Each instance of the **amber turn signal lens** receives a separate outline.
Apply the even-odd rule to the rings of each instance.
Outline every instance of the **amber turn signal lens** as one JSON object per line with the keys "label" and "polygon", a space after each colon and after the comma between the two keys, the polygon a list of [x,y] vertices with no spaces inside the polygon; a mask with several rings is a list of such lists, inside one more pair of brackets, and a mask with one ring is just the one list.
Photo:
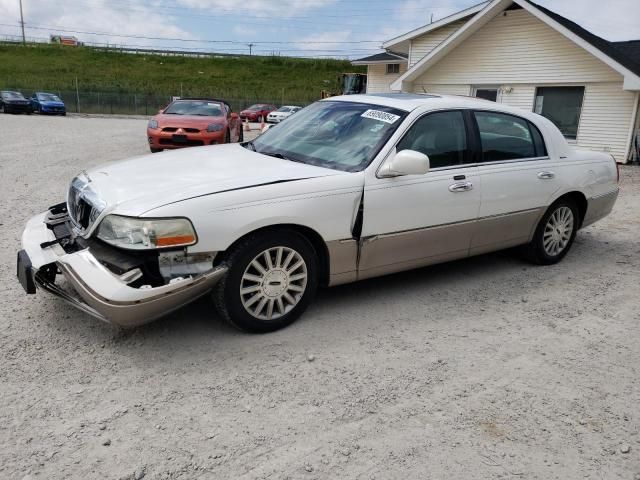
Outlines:
{"label": "amber turn signal lens", "polygon": [[156,238],[156,245],[159,247],[163,247],[179,245],[191,244],[195,242],[195,237],[191,235],[185,235],[183,236],[162,237]]}

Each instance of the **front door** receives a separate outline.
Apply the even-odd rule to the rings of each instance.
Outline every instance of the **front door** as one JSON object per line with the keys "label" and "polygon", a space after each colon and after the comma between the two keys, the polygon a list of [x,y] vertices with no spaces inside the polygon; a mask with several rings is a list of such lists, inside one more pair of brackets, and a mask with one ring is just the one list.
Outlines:
{"label": "front door", "polygon": [[444,111],[426,114],[414,123],[396,146],[396,152],[406,149],[416,150],[429,156],[431,169],[427,174],[387,178],[376,178],[365,183],[361,254],[359,264],[359,279],[410,269],[447,260],[467,256],[479,209],[481,191],[478,167],[466,166],[472,153],[469,145],[464,112],[460,111]]}

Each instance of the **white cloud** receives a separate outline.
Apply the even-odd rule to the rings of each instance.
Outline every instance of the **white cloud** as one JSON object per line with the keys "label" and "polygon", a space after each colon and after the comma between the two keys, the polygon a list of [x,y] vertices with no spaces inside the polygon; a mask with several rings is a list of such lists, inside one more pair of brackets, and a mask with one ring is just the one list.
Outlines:
{"label": "white cloud", "polygon": [[617,0],[613,1],[593,0],[582,0],[578,3],[574,0],[536,0],[539,4],[577,23],[584,28],[597,35],[611,41],[630,40],[640,39],[640,2],[636,0]]}
{"label": "white cloud", "polygon": [[216,9],[222,9],[225,13],[236,12],[240,15],[245,14],[250,14],[268,17],[276,16],[285,18],[299,14],[308,11],[328,6],[337,2],[337,0],[307,0],[303,1],[295,0],[246,0],[242,1],[234,0],[177,0],[178,3],[186,7],[196,9],[209,11],[215,13]]}
{"label": "white cloud", "polygon": [[348,41],[351,36],[351,31],[345,30],[347,31],[326,32],[318,34],[314,34],[300,38],[297,41],[305,43],[299,43],[298,48],[305,50],[324,50],[322,49],[332,50],[340,48],[344,48],[343,42]]}
{"label": "white cloud", "polygon": [[[101,43],[148,46],[171,43],[166,41],[153,40],[105,35],[91,35],[87,33],[73,33],[73,31],[82,32],[113,33],[141,37],[161,37],[193,39],[191,34],[174,24],[170,18],[155,13],[153,9],[142,4],[131,10],[113,4],[106,0],[93,0],[84,4],[81,8],[65,7],[48,0],[31,0],[24,3],[24,11],[27,36],[37,38],[65,34],[76,36],[79,40],[89,43]],[[0,11],[7,12],[3,18],[19,19],[18,1],[13,0],[0,0]],[[62,30],[68,29],[68,32],[57,31],[55,26]],[[20,29],[15,28],[16,35]],[[188,47],[189,43],[181,45]]]}

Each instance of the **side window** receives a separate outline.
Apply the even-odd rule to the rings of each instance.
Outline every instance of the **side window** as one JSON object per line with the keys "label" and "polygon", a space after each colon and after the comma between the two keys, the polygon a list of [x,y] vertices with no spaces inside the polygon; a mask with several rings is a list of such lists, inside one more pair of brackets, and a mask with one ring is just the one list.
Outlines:
{"label": "side window", "polygon": [[487,112],[477,111],[475,117],[478,125],[484,162],[529,158],[536,157],[536,150],[528,121],[512,115],[494,112]]}
{"label": "side window", "polygon": [[456,165],[464,163],[467,147],[466,129],[463,114],[459,111],[448,111],[428,114],[419,119],[408,131],[397,146],[397,152],[408,149],[413,150],[426,154],[429,158],[431,168],[435,168]]}

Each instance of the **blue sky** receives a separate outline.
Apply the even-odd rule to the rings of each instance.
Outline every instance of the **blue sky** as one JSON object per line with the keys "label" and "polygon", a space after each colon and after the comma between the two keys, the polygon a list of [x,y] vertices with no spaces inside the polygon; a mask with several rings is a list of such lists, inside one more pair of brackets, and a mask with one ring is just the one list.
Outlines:
{"label": "blue sky", "polygon": [[[249,53],[249,43],[253,43],[253,53],[304,56],[324,56],[357,58],[378,52],[381,42],[429,22],[432,14],[434,21],[478,3],[474,0],[211,0],[65,0],[59,3],[48,0],[23,0],[27,37],[46,39],[51,34],[71,34],[86,42],[106,43],[119,45],[242,53]],[[593,32],[610,40],[640,39],[640,0],[538,0],[541,4],[577,22]],[[18,0],[0,0],[0,36],[20,35]]]}

